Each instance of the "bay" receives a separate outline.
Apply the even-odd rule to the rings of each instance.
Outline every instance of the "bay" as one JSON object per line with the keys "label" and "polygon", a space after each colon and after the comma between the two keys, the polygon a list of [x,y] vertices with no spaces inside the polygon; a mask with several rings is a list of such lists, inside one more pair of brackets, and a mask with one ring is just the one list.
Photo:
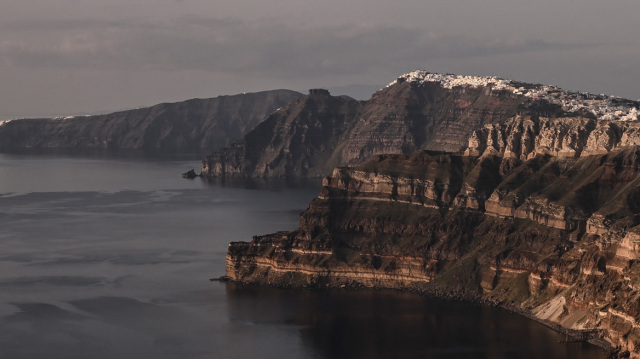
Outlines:
{"label": "bay", "polygon": [[579,343],[558,343],[563,337],[537,323],[499,309],[464,303],[450,302],[390,291],[306,290],[282,290],[241,286],[208,281],[224,273],[226,249],[230,241],[250,240],[253,235],[296,229],[299,214],[319,191],[319,180],[295,186],[279,183],[211,183],[181,178],[179,174],[199,165],[199,158],[178,158],[76,157],[49,155],[0,155],[0,358],[392,358],[411,357],[440,358],[604,358],[599,348]]}

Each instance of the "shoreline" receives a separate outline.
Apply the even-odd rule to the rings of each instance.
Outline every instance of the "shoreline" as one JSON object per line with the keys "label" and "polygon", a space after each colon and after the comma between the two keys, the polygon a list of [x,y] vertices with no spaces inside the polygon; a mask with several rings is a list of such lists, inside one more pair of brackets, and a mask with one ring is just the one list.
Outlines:
{"label": "shoreline", "polygon": [[323,285],[304,285],[280,284],[271,282],[267,283],[244,282],[232,279],[225,275],[212,278],[209,280],[224,283],[238,285],[246,287],[271,288],[286,290],[288,289],[319,290],[326,290],[333,289],[355,291],[364,289],[379,290],[389,290],[399,292],[412,293],[422,297],[427,297],[447,301],[453,301],[461,303],[467,303],[502,309],[512,313],[534,321],[560,334],[564,334],[571,339],[566,342],[581,342],[590,344],[596,346],[604,352],[607,358],[618,358],[620,353],[608,342],[603,339],[597,338],[584,338],[582,333],[594,331],[582,331],[563,327],[559,324],[543,319],[538,318],[525,310],[510,305],[471,295],[448,293],[438,290],[430,290],[411,288],[374,287],[355,284],[335,286],[326,283]]}

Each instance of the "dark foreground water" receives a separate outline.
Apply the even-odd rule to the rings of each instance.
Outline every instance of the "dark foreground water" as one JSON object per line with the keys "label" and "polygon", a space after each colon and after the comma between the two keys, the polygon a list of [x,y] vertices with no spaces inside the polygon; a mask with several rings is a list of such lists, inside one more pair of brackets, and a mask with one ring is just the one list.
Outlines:
{"label": "dark foreground water", "polygon": [[443,301],[394,292],[323,290],[319,291],[243,288],[207,280],[224,274],[225,251],[229,241],[249,240],[252,235],[296,228],[299,213],[319,191],[319,186],[292,188],[277,186],[250,188],[226,185],[212,185],[180,178],[178,174],[198,165],[198,158],[166,161],[104,158],[69,158],[52,156],[0,155],[0,358],[417,358],[603,358],[601,351],[590,345],[557,343],[563,337],[536,323],[495,308]]}

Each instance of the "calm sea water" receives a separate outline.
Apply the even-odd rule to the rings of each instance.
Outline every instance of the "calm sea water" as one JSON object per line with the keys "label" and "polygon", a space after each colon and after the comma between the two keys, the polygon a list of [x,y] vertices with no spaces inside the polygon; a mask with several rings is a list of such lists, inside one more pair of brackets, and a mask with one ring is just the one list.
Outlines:
{"label": "calm sea water", "polygon": [[534,322],[494,308],[431,299],[403,293],[380,291],[312,290],[283,290],[239,287],[208,280],[224,274],[226,248],[229,241],[248,240],[254,235],[296,228],[299,214],[319,191],[318,185],[289,188],[281,185],[257,186],[210,185],[199,180],[183,180],[178,174],[198,165],[198,158],[168,160],[108,158],[75,158],[54,156],[0,155],[0,358],[424,358],[603,358],[601,351],[590,345],[559,343],[561,336]]}

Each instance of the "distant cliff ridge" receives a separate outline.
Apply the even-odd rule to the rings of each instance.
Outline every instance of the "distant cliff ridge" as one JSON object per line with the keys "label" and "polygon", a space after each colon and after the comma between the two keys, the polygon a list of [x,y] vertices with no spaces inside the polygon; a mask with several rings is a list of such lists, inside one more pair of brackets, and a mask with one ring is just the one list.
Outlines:
{"label": "distant cliff ridge", "polygon": [[568,158],[543,154],[527,160],[489,155],[474,157],[420,151],[409,155],[380,155],[358,167],[337,169],[324,180],[321,193],[301,216],[298,230],[253,237],[252,242],[231,242],[227,258],[227,277],[233,281],[288,287],[357,287],[394,288],[485,300],[509,307],[567,333],[577,339],[589,339],[603,346],[631,351],[631,357],[640,358],[640,230],[640,146],[603,154]]}
{"label": "distant cliff ridge", "polygon": [[[423,71],[416,71],[400,77],[366,101],[357,102],[346,97],[331,97],[327,91],[313,90],[306,96],[294,102],[269,118],[264,125],[238,142],[208,156],[202,163],[202,173],[211,177],[279,177],[320,176],[328,174],[333,167],[359,164],[375,155],[389,153],[409,153],[417,150],[462,151],[467,148],[469,138],[475,130],[479,148],[473,147],[470,152],[482,150],[485,133],[493,124],[497,130],[516,115],[554,119],[578,117],[591,120],[588,126],[606,121],[619,124],[637,121],[640,103],[609,96],[567,91],[551,86],[525,83],[491,77],[466,76],[434,74]],[[611,127],[630,128],[634,125],[615,125]],[[309,136],[310,129],[319,134]]]}
{"label": "distant cliff ridge", "polygon": [[274,114],[262,124],[238,142],[212,154],[203,161],[202,171],[206,176],[271,177],[321,176],[328,174],[334,166],[358,164],[377,154],[390,153],[406,153],[421,149],[459,151],[464,149],[473,130],[481,128],[484,124],[500,122],[516,115],[519,109],[525,109],[530,100],[524,96],[507,93],[496,93],[485,87],[458,87],[448,89],[436,83],[423,83],[402,81],[376,92],[368,101],[356,101],[347,97],[332,97],[327,91],[313,90],[306,96],[295,101]]}
{"label": "distant cliff ridge", "polygon": [[286,90],[274,90],[205,99],[195,99],[174,103],[165,103],[146,108],[124,111],[103,115],[71,117],[48,119],[24,119],[9,121],[0,125],[0,150],[39,149],[57,149],[80,150],[92,149],[109,150],[140,150],[150,152],[195,153],[207,153],[215,149],[223,147],[240,138],[278,108],[301,96],[298,92]]}

